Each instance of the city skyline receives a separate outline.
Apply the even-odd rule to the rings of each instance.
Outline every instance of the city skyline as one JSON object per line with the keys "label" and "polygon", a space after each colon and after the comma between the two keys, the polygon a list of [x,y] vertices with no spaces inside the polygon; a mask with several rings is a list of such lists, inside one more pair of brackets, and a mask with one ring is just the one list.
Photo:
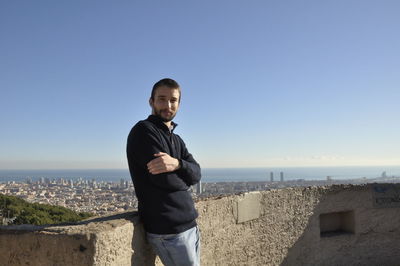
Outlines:
{"label": "city skyline", "polygon": [[109,3],[100,1],[36,2],[4,2],[0,4],[0,59],[0,86],[2,94],[0,101],[0,169],[127,169],[125,152],[126,138],[132,126],[150,114],[148,102],[152,85],[162,77],[175,78],[182,86],[182,102],[175,120],[179,125],[175,132],[183,137],[189,149],[204,168],[256,167],[385,166],[400,166],[400,142],[396,139],[400,132],[398,102],[400,98],[400,52],[400,37],[395,33],[400,26],[400,3],[396,1],[346,1],[324,2],[313,0],[300,3],[296,1],[276,1],[236,2],[226,1],[204,1],[200,3],[170,2],[133,3],[128,1]]}

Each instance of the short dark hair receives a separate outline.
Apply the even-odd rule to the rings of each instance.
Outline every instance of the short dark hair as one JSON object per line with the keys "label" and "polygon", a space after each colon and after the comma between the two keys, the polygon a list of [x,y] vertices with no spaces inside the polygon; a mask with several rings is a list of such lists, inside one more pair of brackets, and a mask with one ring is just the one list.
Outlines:
{"label": "short dark hair", "polygon": [[157,88],[165,86],[171,89],[178,89],[179,93],[179,100],[180,102],[181,94],[181,90],[179,85],[175,80],[168,78],[164,78],[155,83],[152,89],[151,96],[151,98],[154,102],[155,91],[156,93]]}

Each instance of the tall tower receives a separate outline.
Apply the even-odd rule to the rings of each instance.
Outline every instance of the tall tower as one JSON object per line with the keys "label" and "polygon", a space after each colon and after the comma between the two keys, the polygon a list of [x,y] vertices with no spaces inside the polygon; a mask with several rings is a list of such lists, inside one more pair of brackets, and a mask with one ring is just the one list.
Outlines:
{"label": "tall tower", "polygon": [[283,182],[284,180],[284,176],[283,172],[280,172],[280,181]]}
{"label": "tall tower", "polygon": [[270,182],[273,182],[274,180],[274,176],[273,172],[270,172]]}
{"label": "tall tower", "polygon": [[196,186],[197,190],[197,194],[200,195],[202,192],[202,185],[201,181],[199,181]]}

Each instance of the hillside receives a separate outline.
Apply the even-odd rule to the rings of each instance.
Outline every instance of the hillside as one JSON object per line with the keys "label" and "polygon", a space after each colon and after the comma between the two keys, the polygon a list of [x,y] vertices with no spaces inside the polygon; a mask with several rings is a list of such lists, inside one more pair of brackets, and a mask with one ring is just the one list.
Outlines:
{"label": "hillside", "polygon": [[64,207],[45,204],[33,203],[29,203],[22,199],[17,197],[0,194],[0,217],[2,216],[5,218],[14,218],[12,224],[31,224],[35,225],[56,224],[68,222],[77,222],[92,216],[92,214],[88,213],[78,213]]}

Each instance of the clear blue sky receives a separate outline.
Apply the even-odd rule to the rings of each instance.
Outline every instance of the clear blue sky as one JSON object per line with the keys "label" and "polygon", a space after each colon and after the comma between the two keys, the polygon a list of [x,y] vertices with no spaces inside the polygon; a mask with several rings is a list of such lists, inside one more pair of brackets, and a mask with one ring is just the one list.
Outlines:
{"label": "clear blue sky", "polygon": [[148,102],[151,86],[164,76],[174,78],[181,84],[183,92],[181,108],[175,120],[179,125],[176,132],[183,137],[189,149],[203,167],[253,167],[363,165],[400,165],[400,49],[400,1],[341,0],[335,1],[230,1],[39,1],[0,1],[0,169],[126,168],[125,145],[130,128],[150,113]]}

